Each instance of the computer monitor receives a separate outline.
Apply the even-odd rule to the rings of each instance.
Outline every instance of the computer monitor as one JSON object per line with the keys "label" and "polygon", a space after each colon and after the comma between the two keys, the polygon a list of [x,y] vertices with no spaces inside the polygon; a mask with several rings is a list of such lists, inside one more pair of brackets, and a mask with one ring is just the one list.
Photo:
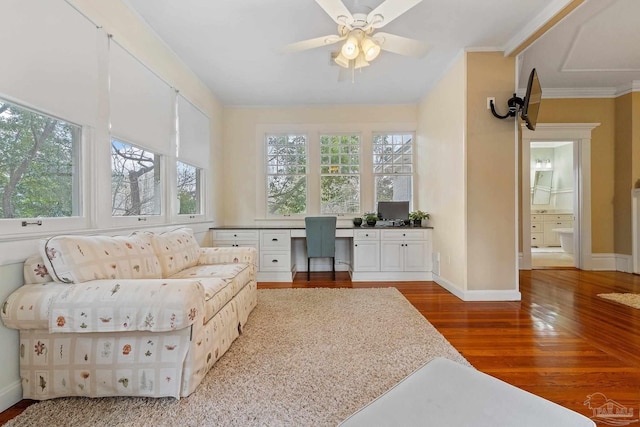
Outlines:
{"label": "computer monitor", "polygon": [[383,220],[409,220],[409,201],[388,201],[382,202],[378,202],[378,216]]}

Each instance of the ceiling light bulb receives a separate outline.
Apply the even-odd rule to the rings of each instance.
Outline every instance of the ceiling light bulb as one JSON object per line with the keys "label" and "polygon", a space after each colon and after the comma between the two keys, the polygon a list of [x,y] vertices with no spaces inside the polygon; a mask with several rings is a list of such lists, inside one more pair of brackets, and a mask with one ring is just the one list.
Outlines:
{"label": "ceiling light bulb", "polygon": [[341,53],[339,53],[336,57],[335,55],[334,61],[336,64],[344,68],[349,68],[349,60]]}
{"label": "ceiling light bulb", "polygon": [[374,41],[370,38],[366,37],[363,41],[361,45],[366,61],[371,61],[375,59],[379,55],[380,51],[380,46]]}
{"label": "ceiling light bulb", "polygon": [[358,47],[358,41],[356,37],[350,36],[343,45],[341,49],[341,52],[344,57],[350,60],[355,59],[358,55],[360,51]]}

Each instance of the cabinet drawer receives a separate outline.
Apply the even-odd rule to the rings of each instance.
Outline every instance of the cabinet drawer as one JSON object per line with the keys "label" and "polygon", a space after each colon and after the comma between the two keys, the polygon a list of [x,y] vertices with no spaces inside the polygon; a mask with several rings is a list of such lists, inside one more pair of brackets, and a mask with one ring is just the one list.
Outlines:
{"label": "cabinet drawer", "polygon": [[531,217],[530,221],[533,223],[534,222],[542,222],[543,220],[543,215],[539,214],[532,214]]}
{"label": "cabinet drawer", "polygon": [[537,223],[531,223],[531,233],[540,232],[544,231],[543,230],[543,223],[539,222]]}
{"label": "cabinet drawer", "polygon": [[535,232],[537,233],[531,233],[531,246],[535,246],[539,247],[543,246],[544,242],[544,233],[540,232]]}
{"label": "cabinet drawer", "polygon": [[573,214],[546,214],[545,217],[544,221],[546,222],[565,221],[572,221],[573,219]]}
{"label": "cabinet drawer", "polygon": [[265,230],[260,232],[261,241],[260,242],[261,246],[261,250],[270,249],[280,250],[285,251],[289,251],[291,243],[290,232],[287,230]]}
{"label": "cabinet drawer", "polygon": [[213,230],[213,240],[239,241],[240,240],[252,240],[256,241],[259,240],[259,234],[258,230]]}
{"label": "cabinet drawer", "polygon": [[382,234],[381,236],[383,240],[389,239],[398,240],[428,240],[428,235],[427,230],[404,230],[400,229],[398,230],[392,229],[394,230],[382,230]]}
{"label": "cabinet drawer", "polygon": [[378,240],[379,238],[379,234],[380,230],[355,230],[354,233],[354,240]]}
{"label": "cabinet drawer", "polygon": [[290,268],[291,255],[289,252],[269,251],[260,251],[260,271],[290,271],[291,267]]}

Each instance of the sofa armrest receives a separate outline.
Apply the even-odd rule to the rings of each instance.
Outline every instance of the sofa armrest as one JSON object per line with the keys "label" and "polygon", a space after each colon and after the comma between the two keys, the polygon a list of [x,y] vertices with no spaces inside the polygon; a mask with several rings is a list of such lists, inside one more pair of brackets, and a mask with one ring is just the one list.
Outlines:
{"label": "sofa armrest", "polygon": [[243,263],[248,264],[253,266],[257,265],[257,250],[252,247],[207,247],[203,248],[200,248],[201,253],[197,264],[204,265],[220,264]]}
{"label": "sofa armrest", "polygon": [[183,329],[198,321],[203,321],[205,314],[204,308],[205,294],[203,285],[196,279],[125,279],[123,280],[97,280],[70,285],[52,302],[49,314],[49,329],[50,333],[144,331],[159,332]]}

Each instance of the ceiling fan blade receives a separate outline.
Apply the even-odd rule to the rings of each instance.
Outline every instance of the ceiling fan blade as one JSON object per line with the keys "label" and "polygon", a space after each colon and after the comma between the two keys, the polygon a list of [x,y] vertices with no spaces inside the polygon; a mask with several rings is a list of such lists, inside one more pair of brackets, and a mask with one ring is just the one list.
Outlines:
{"label": "ceiling fan blade", "polygon": [[422,1],[423,0],[386,0],[376,8],[369,13],[367,17],[367,22],[370,22],[373,28],[380,28],[392,21]]}
{"label": "ceiling fan blade", "polygon": [[279,49],[279,53],[293,53],[315,48],[330,45],[346,38],[336,35],[328,35],[324,36],[306,40],[293,43],[283,47],[284,48]]}
{"label": "ceiling fan blade", "polygon": [[351,13],[344,4],[341,0],[315,0],[323,9],[337,24],[342,25],[349,25],[353,23],[354,19]]}
{"label": "ceiling fan blade", "polygon": [[392,34],[381,32],[373,34],[372,38],[379,43],[381,49],[387,51],[402,55],[420,58],[426,54],[430,48],[430,45],[424,42]]}

